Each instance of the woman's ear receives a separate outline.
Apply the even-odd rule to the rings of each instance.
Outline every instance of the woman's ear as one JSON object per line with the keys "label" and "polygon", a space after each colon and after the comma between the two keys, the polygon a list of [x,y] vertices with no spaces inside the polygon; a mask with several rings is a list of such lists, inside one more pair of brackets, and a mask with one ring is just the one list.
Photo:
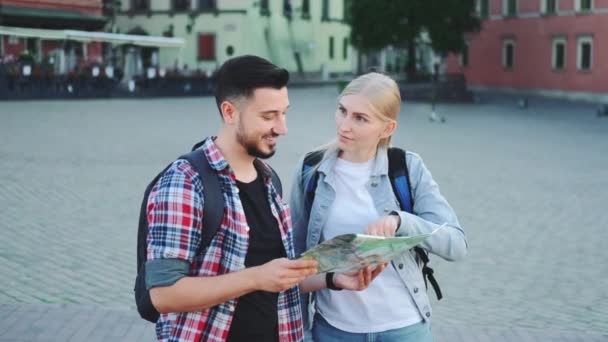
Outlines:
{"label": "woman's ear", "polygon": [[386,123],[385,129],[382,132],[380,138],[383,139],[387,138],[391,136],[395,130],[397,126],[397,122],[394,120],[389,121],[391,122]]}

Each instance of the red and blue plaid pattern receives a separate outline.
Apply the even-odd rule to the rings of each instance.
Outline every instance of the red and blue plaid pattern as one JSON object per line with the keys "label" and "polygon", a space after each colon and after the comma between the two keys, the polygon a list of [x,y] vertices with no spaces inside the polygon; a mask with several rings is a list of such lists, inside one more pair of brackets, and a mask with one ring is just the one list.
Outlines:
{"label": "red and blue plaid pattern", "polygon": [[[202,255],[197,255],[197,248],[201,240],[203,203],[201,178],[186,160],[175,161],[154,187],[150,194],[147,210],[149,225],[147,260],[170,258],[185,260],[190,263],[189,276],[215,276],[244,269],[249,237],[246,218],[238,194],[235,176],[211,137],[206,139],[202,147],[209,161],[210,167],[218,173],[225,200],[225,213],[221,226],[209,247]],[[158,341],[225,341],[228,335],[238,298],[199,312],[162,314],[156,326]],[[294,287],[279,294],[278,301],[279,341],[301,341],[303,336],[298,287]],[[283,204],[281,199],[268,175],[265,179],[268,200],[273,214],[278,221],[286,253],[290,260],[294,258],[290,211],[287,205]]]}

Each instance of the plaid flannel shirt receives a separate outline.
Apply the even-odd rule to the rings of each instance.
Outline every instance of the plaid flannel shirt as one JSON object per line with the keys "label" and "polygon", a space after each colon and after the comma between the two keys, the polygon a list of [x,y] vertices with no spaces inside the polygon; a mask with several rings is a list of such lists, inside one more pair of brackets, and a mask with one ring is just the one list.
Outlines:
{"label": "plaid flannel shirt", "polygon": [[[224,194],[225,215],[220,228],[207,249],[200,255],[196,254],[201,237],[203,208],[202,181],[199,175],[186,160],[177,160],[160,179],[151,192],[148,200],[147,213],[149,225],[147,260],[174,258],[188,261],[190,265],[188,276],[215,276],[244,269],[249,237],[246,217],[238,195],[235,175],[214,142],[215,136],[206,139],[202,147],[213,170],[217,171]],[[156,326],[158,341],[225,341],[228,335],[238,298],[226,302],[198,312],[176,313],[161,314]],[[297,286],[278,294],[278,324],[279,338],[281,342],[301,341],[303,337],[301,314],[299,299],[299,289]],[[294,259],[294,253],[290,212],[276,191],[268,174],[264,178],[267,196],[273,215],[278,222],[286,254],[290,259]]]}

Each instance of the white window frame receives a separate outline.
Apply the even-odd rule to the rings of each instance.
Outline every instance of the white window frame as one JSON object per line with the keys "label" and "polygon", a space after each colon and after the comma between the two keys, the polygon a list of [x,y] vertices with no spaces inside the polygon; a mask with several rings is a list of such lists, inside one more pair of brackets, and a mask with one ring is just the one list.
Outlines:
{"label": "white window frame", "polygon": [[[503,11],[502,12],[505,17],[511,16],[508,12],[509,5],[508,7],[508,5],[510,0],[503,0],[502,2],[503,6],[502,7]],[[515,1],[515,12],[514,16],[517,16],[519,12],[519,1],[517,0],[512,0]]]}
{"label": "white window frame", "polygon": [[[511,70],[514,69],[515,61],[515,51],[516,47],[515,40],[513,39],[503,39],[502,44],[502,65],[503,69],[507,70]],[[512,45],[512,64],[511,66],[507,66],[507,47],[508,45]]]}
{"label": "white window frame", "polygon": [[[552,69],[556,71],[561,71],[566,69],[567,61],[567,39],[564,37],[555,37],[552,41]],[[557,68],[557,45],[559,44],[563,44],[564,48],[563,53],[563,65],[561,68]]]}
{"label": "white window frame", "polygon": [[594,1],[592,0],[590,0],[590,9],[586,10],[588,9],[583,10],[581,7],[582,3],[582,0],[575,0],[575,11],[578,12],[589,12],[593,11],[594,7]]}
{"label": "white window frame", "polygon": [[[490,1],[488,0],[477,0],[476,3],[476,7],[475,9],[477,14],[479,18],[485,19],[489,19],[491,15],[490,8]],[[482,17],[481,9],[481,5],[482,1],[487,1],[488,13],[486,18]]]}
{"label": "white window frame", "polygon": [[[549,14],[548,11],[548,1],[550,0],[542,0],[541,3],[541,13],[544,14]],[[560,9],[559,2],[559,0],[555,0],[555,14],[559,13]]]}
{"label": "white window frame", "polygon": [[[593,37],[589,35],[584,35],[586,36],[581,36],[577,38],[577,70],[580,71],[591,71],[593,68],[593,48],[594,50],[593,43]],[[587,69],[582,69],[582,45],[588,43],[589,43],[591,47],[590,50],[590,55],[589,68]]]}

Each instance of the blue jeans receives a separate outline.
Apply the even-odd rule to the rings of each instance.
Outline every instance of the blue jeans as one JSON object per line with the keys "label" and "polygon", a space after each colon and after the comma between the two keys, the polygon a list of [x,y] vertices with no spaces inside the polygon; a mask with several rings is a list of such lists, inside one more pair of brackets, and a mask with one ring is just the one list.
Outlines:
{"label": "blue jeans", "polygon": [[332,342],[336,341],[361,342],[433,342],[433,338],[431,332],[430,323],[421,322],[407,327],[372,333],[352,333],[343,331],[332,326],[319,314],[315,314],[312,330],[312,337],[315,342]]}

